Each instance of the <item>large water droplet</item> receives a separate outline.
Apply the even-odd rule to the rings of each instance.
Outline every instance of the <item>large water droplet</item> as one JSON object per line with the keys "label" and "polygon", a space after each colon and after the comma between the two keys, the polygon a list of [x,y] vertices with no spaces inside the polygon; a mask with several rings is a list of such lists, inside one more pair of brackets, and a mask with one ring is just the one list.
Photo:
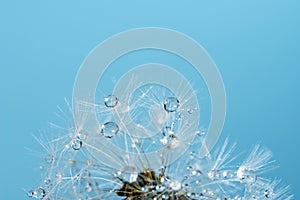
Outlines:
{"label": "large water droplet", "polygon": [[177,110],[180,105],[179,100],[177,98],[173,97],[168,97],[164,102],[164,109],[168,112],[173,112]]}
{"label": "large water droplet", "polygon": [[104,102],[106,106],[106,107],[111,108],[115,107],[118,103],[118,98],[116,96],[112,95],[107,95],[109,96],[105,97]]}
{"label": "large water droplet", "polygon": [[102,135],[107,138],[111,138],[119,132],[119,128],[117,124],[113,122],[107,122],[101,126],[101,132],[100,130],[101,135]]}
{"label": "large water droplet", "polygon": [[37,188],[35,192],[34,190],[34,195],[32,196],[39,199],[43,199],[46,195],[46,192],[43,188],[39,187],[38,190]]}
{"label": "large water droplet", "polygon": [[78,150],[81,149],[82,145],[82,141],[78,138],[77,138],[73,140],[71,146],[74,150]]}

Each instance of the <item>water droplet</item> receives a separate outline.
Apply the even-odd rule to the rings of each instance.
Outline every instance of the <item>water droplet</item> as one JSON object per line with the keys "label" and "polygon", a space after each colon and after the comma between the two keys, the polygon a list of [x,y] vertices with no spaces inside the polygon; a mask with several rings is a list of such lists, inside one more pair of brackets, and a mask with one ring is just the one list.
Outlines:
{"label": "water droplet", "polygon": [[194,168],[192,166],[188,166],[185,168],[189,171],[190,171]]}
{"label": "water droplet", "polygon": [[119,128],[117,124],[113,122],[107,122],[101,126],[101,133],[100,131],[101,135],[102,135],[107,138],[111,138],[119,132]]}
{"label": "water droplet", "polygon": [[220,172],[217,170],[212,170],[208,173],[208,177],[212,180],[215,180],[220,178]]}
{"label": "water droplet", "polygon": [[190,159],[193,160],[196,156],[196,155],[195,151],[191,151],[190,154]]}
{"label": "water droplet", "polygon": [[74,150],[77,150],[81,149],[83,143],[82,142],[79,138],[77,138],[73,140],[71,146]]}
{"label": "water droplet", "polygon": [[132,148],[136,148],[136,143],[133,142],[131,145]]}
{"label": "water droplet", "polygon": [[49,189],[50,188],[52,187],[52,184],[50,179],[46,178],[47,179],[44,179],[43,183],[44,181],[44,186]]}
{"label": "water droplet", "polygon": [[257,179],[257,176],[254,171],[243,166],[241,166],[238,170],[236,174],[237,174],[237,176],[240,180],[243,183],[251,185],[255,183]]}
{"label": "water droplet", "polygon": [[170,187],[174,190],[176,191],[181,189],[181,183],[178,181],[173,181],[170,183]]}
{"label": "water droplet", "polygon": [[266,189],[264,192],[264,194],[265,198],[270,199],[272,199],[274,196],[274,191],[271,189]]}
{"label": "water droplet", "polygon": [[191,176],[199,176],[203,173],[199,170],[193,170],[191,174],[193,175]]}
{"label": "water droplet", "polygon": [[223,179],[227,179],[228,178],[229,172],[227,171],[223,171],[222,173],[222,177]]}
{"label": "water droplet", "polygon": [[169,143],[169,145],[173,143],[174,143],[175,146],[175,143],[178,139],[177,138],[174,134],[170,134],[168,135],[167,135],[161,139],[160,138],[160,142],[164,145],[168,145]]}
{"label": "water droplet", "polygon": [[206,130],[202,129],[204,130],[199,130],[195,133],[199,136],[204,136],[206,134]]}
{"label": "water droplet", "polygon": [[87,183],[86,188],[85,186],[85,191],[88,193],[92,191],[93,189],[91,183]]}
{"label": "water droplet", "polygon": [[173,112],[177,110],[180,105],[179,100],[177,98],[173,97],[169,97],[165,100],[164,105],[164,109],[168,112]]}
{"label": "water droplet", "polygon": [[41,199],[42,199],[46,196],[46,192],[43,188],[39,187],[35,192],[35,197]]}
{"label": "water droplet", "polygon": [[116,96],[112,95],[107,95],[109,96],[105,97],[104,102],[106,106],[106,107],[111,108],[115,107],[118,103],[118,98]]}

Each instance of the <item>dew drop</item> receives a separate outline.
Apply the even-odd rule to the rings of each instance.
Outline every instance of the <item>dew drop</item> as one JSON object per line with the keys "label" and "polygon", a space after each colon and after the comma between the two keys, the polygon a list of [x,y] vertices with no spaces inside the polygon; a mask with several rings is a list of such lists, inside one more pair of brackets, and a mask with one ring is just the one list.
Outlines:
{"label": "dew drop", "polygon": [[180,105],[179,100],[177,98],[173,97],[168,97],[164,102],[164,109],[168,112],[173,112],[177,110]]}
{"label": "dew drop", "polygon": [[193,175],[191,176],[199,176],[203,173],[199,170],[193,170],[191,174]]}
{"label": "dew drop", "polygon": [[212,180],[215,180],[220,178],[220,172],[217,170],[212,170],[208,173],[208,177]]}
{"label": "dew drop", "polygon": [[71,146],[74,150],[80,150],[82,146],[83,143],[82,142],[79,138],[77,138],[73,140]]}
{"label": "dew drop", "polygon": [[42,199],[46,196],[46,192],[43,188],[39,187],[35,192],[36,198]]}
{"label": "dew drop", "polygon": [[274,191],[271,189],[267,189],[264,191],[264,195],[266,199],[272,199],[274,196]]}
{"label": "dew drop", "polygon": [[101,132],[100,130],[101,135],[102,135],[107,138],[111,138],[119,132],[119,128],[117,124],[113,122],[107,122],[101,126]]}
{"label": "dew drop", "polygon": [[115,107],[118,103],[118,101],[119,101],[117,97],[113,95],[108,95],[108,96],[104,98],[104,102],[106,107],[111,108]]}
{"label": "dew drop", "polygon": [[257,179],[257,176],[254,171],[243,166],[241,166],[236,173],[237,176],[240,180],[240,182],[251,185],[255,183]]}
{"label": "dew drop", "polygon": [[46,188],[51,188],[52,184],[50,179],[46,178],[47,179],[43,179],[45,180],[43,181]]}
{"label": "dew drop", "polygon": [[131,145],[132,148],[136,148],[136,143],[133,142]]}
{"label": "dew drop", "polygon": [[160,138],[160,142],[164,145],[175,145],[176,141],[177,143],[178,141],[177,137],[173,134],[168,134],[170,135],[167,135],[161,139]]}
{"label": "dew drop", "polygon": [[205,135],[206,134],[206,130],[202,129],[203,130],[198,130],[196,133],[197,135],[201,137]]}
{"label": "dew drop", "polygon": [[93,189],[91,185],[91,183],[87,183],[86,188],[85,186],[85,191],[88,193],[90,193]]}
{"label": "dew drop", "polygon": [[190,159],[193,160],[196,156],[196,155],[195,151],[191,151],[190,154]]}
{"label": "dew drop", "polygon": [[223,171],[222,173],[222,177],[223,179],[227,179],[229,175],[229,172],[227,171]]}

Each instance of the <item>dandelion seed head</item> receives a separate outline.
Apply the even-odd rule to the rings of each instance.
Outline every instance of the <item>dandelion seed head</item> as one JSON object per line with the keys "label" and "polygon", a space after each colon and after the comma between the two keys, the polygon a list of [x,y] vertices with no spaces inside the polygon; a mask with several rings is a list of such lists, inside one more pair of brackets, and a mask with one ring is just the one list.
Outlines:
{"label": "dandelion seed head", "polygon": [[[243,200],[256,199],[289,200],[293,198],[289,187],[283,184],[278,180],[273,180],[264,175],[266,171],[273,169],[274,163],[271,152],[257,145],[241,163],[236,160],[235,151],[235,143],[231,145],[226,138],[224,144],[211,150],[215,142],[211,138],[210,127],[200,128],[200,106],[196,93],[189,81],[176,71],[165,65],[153,63],[149,63],[133,69],[120,78],[112,92],[93,102],[93,92],[87,91],[83,87],[75,88],[75,95],[69,128],[65,128],[58,136],[49,138],[44,141],[38,140],[46,152],[43,162],[43,177],[35,189],[27,191],[28,197],[44,200],[65,200],[72,199],[81,200],[85,199],[94,200],[102,199],[125,200],[153,199],[158,200]],[[218,119],[221,125],[216,125],[216,133],[222,126],[222,119]],[[204,60],[208,59],[207,64],[214,67],[210,59],[204,56]],[[219,73],[212,80],[218,83]],[[224,100],[221,89],[218,97]],[[223,112],[222,102],[218,108]],[[185,54],[185,58],[191,58],[189,54]],[[78,84],[82,80],[79,75]],[[212,103],[216,97],[212,95]],[[219,138],[217,133],[213,139]]]}

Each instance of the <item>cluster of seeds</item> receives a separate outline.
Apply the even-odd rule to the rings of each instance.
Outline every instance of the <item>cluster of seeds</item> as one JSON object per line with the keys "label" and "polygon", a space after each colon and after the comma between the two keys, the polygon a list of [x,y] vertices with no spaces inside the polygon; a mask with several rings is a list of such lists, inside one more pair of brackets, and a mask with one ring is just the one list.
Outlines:
{"label": "cluster of seeds", "polygon": [[[166,116],[163,123],[158,123],[162,127],[159,127],[156,135],[152,137],[143,139],[131,136],[122,120],[115,121],[113,117],[103,117],[98,130],[92,134],[87,130],[77,127],[70,128],[67,134],[51,139],[47,142],[40,141],[47,152],[45,160],[41,167],[44,174],[44,178],[36,189],[28,191],[28,196],[42,200],[89,200],[112,199],[137,200],[271,200],[289,200],[293,198],[288,187],[281,184],[279,180],[269,180],[261,174],[273,168],[273,162],[271,158],[271,152],[260,147],[256,146],[240,164],[235,164],[232,156],[235,145],[229,146],[227,139],[222,146],[203,158],[198,153],[201,146],[205,144],[205,130],[197,130],[195,139],[188,145],[188,149],[177,161],[168,162],[172,155],[181,144],[185,137],[180,137],[180,133],[190,122],[185,120],[185,115],[193,115],[197,109],[193,107],[182,108],[182,104],[175,96],[170,96],[157,103]],[[114,95],[105,96],[103,107],[110,112],[114,112],[123,103]],[[152,151],[151,146],[159,147],[163,149],[158,160],[151,160],[147,153]],[[127,151],[123,156],[118,150],[110,148],[109,143],[123,147]],[[161,163],[159,168],[153,167],[155,163]]]}

